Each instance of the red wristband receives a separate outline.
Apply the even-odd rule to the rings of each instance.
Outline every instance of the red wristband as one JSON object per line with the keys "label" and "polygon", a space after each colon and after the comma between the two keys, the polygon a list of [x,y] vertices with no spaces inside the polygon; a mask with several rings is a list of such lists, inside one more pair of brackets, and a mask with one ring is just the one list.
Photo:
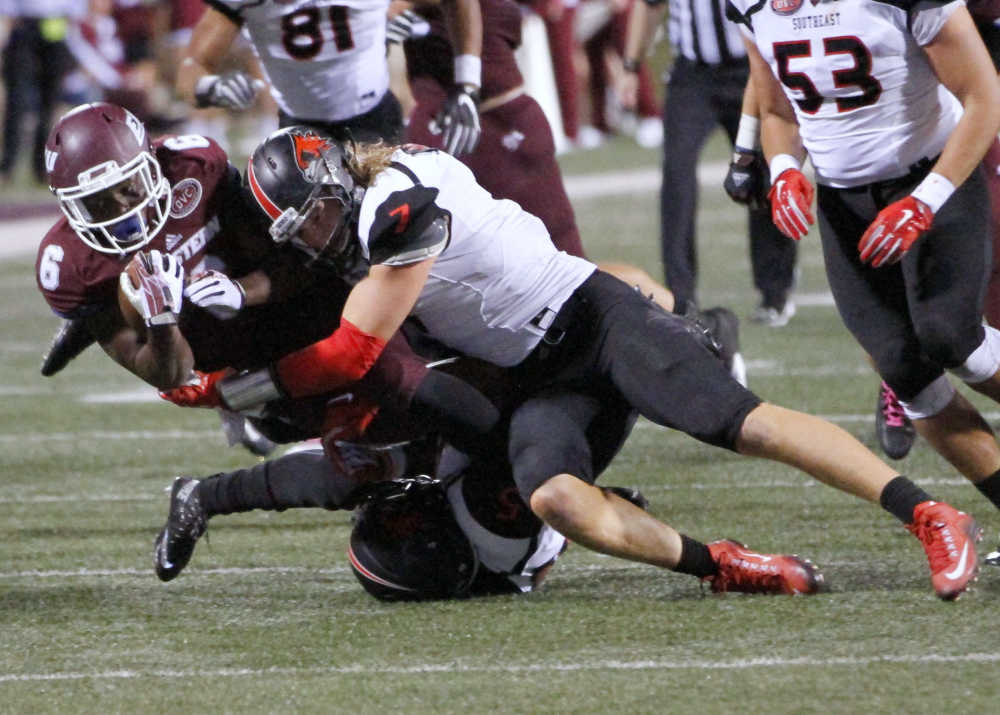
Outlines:
{"label": "red wristband", "polygon": [[361,379],[376,361],[386,344],[385,340],[362,331],[346,319],[341,319],[340,327],[327,338],[280,359],[275,365],[275,370],[284,388],[291,397],[300,397],[328,392]]}

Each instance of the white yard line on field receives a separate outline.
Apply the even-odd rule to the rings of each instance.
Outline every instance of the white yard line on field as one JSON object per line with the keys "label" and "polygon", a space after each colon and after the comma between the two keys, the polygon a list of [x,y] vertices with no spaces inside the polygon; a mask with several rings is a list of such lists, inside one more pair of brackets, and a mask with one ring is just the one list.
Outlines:
{"label": "white yard line on field", "polygon": [[1000,663],[1000,652],[903,655],[891,653],[865,656],[780,658],[771,657],[725,660],[603,660],[563,663],[559,662],[471,665],[452,662],[416,664],[407,666],[349,665],[343,666],[193,669],[177,670],[164,669],[134,670],[129,669],[89,672],[9,673],[0,675],[0,682],[68,681],[90,680],[126,680],[152,678],[165,679],[181,679],[194,682],[217,678],[238,678],[272,676],[279,677],[354,674],[385,674],[408,675],[440,674],[451,676],[457,673],[547,673],[553,672],[691,670],[695,671],[765,669],[850,667],[885,664],[938,665],[944,663]]}

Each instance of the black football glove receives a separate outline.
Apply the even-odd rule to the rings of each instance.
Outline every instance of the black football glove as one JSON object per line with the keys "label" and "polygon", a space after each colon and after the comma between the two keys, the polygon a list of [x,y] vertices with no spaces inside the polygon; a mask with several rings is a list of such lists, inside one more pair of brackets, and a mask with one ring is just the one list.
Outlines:
{"label": "black football glove", "polygon": [[723,186],[730,198],[737,203],[745,205],[752,209],[761,209],[769,207],[767,194],[770,182],[768,167],[761,152],[736,147]]}
{"label": "black football glove", "polygon": [[220,75],[205,75],[198,80],[195,89],[196,104],[200,107],[215,106],[237,110],[244,110],[250,107],[254,100],[258,91],[264,86],[262,82],[243,72],[235,71]]}
{"label": "black football glove", "polygon": [[457,156],[473,151],[478,143],[481,131],[478,109],[479,91],[466,85],[456,85],[450,92],[441,110],[434,121],[442,134],[442,146],[450,155]]}

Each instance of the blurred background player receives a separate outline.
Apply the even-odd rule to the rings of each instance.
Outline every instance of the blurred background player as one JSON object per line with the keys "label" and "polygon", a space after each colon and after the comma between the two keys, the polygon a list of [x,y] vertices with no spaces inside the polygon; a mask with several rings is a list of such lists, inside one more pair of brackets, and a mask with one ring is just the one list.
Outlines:
{"label": "blurred background player", "polygon": [[[4,84],[6,91],[3,124],[3,152],[0,158],[0,184],[10,182],[21,148],[29,146],[32,177],[41,184],[46,178],[44,148],[65,76],[75,64],[66,44],[66,38],[71,26],[83,20],[88,13],[88,0],[0,0],[0,19],[9,29],[2,55]],[[35,119],[29,142],[22,141],[26,118],[33,114]]]}
{"label": "blurred background player", "polygon": [[[389,89],[389,73],[386,58],[386,28],[388,0],[368,0],[347,7],[332,0],[294,0],[290,2],[249,4],[235,0],[207,0],[207,8],[195,28],[176,80],[179,93],[198,106],[218,106],[239,110],[249,107],[261,86],[242,71],[220,73],[221,64],[241,29],[249,38],[279,110],[279,125],[307,124],[340,138],[372,140],[382,138],[399,141],[404,120],[400,103]],[[460,51],[456,54],[449,97],[439,118],[449,149],[458,153],[471,149],[478,137],[477,95],[480,84],[481,21],[476,0],[444,0],[452,36]]]}
{"label": "blurred background player", "polygon": [[[661,187],[661,249],[666,282],[680,305],[697,302],[697,250],[696,219],[698,195],[697,162],[711,131],[721,125],[737,153],[748,153],[756,147],[738,133],[749,66],[737,27],[725,19],[725,0],[669,0],[669,36],[675,59],[669,73],[663,118],[663,175]],[[798,246],[786,239],[771,222],[769,208],[762,202],[748,204],[751,265],[754,283],[762,298],[750,320],[777,328],[786,324],[796,310],[791,299]],[[626,108],[635,108],[637,73],[668,6],[667,0],[639,0],[633,9],[625,49],[625,73],[621,94]]]}

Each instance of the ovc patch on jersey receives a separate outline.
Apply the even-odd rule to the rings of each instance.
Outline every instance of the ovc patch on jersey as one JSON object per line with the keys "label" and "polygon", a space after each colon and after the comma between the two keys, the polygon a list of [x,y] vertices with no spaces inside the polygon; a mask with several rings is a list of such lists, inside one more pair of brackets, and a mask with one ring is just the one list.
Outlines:
{"label": "ovc patch on jersey", "polygon": [[195,178],[185,178],[175,185],[172,192],[170,216],[179,219],[188,216],[196,209],[203,195],[203,189],[201,183]]}
{"label": "ovc patch on jersey", "polygon": [[791,15],[798,11],[801,6],[802,6],[803,0],[771,0],[771,7],[774,12],[779,15]]}

